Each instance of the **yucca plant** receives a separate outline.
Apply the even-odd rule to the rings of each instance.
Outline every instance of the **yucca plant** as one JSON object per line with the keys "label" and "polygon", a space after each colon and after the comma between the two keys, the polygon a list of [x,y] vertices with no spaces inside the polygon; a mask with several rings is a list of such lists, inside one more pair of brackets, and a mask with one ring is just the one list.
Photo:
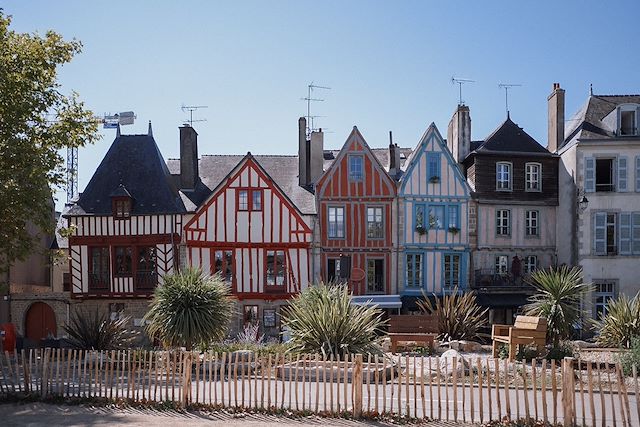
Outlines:
{"label": "yucca plant", "polygon": [[527,282],[536,288],[536,293],[529,298],[530,303],[524,306],[524,312],[528,315],[547,318],[547,340],[552,342],[553,348],[557,348],[561,339],[569,339],[574,327],[582,319],[581,301],[592,289],[591,285],[582,282],[582,270],[578,267],[571,267],[563,266],[558,269],[551,267],[547,269],[541,269],[533,272]]}
{"label": "yucca plant", "polygon": [[319,283],[306,289],[292,299],[289,306],[283,313],[283,325],[288,328],[291,336],[292,351],[296,351],[308,353],[320,353],[326,357],[331,355],[335,356],[349,354],[381,354],[381,339],[382,329],[386,323],[382,318],[382,311],[375,307],[352,305],[351,300],[351,295],[346,285],[330,284]]}
{"label": "yucca plant", "polygon": [[423,299],[418,301],[417,304],[421,311],[427,314],[431,314],[437,316],[439,334],[438,339],[443,341],[456,340],[470,340],[478,337],[478,331],[487,325],[487,308],[482,308],[477,302],[476,294],[472,292],[459,293],[456,286],[451,294],[447,294],[441,297],[434,295],[435,299],[435,305],[423,291]]}
{"label": "yucca plant", "polygon": [[182,271],[164,276],[164,283],[156,289],[149,309],[144,318],[147,324],[146,329],[150,336],[172,346],[183,346],[190,350],[193,346],[221,340],[225,337],[229,323],[232,317],[234,304],[231,296],[229,287],[219,275],[210,276],[205,274],[199,269],[188,268]]}
{"label": "yucca plant", "polygon": [[640,293],[631,298],[623,294],[616,299],[608,302],[606,315],[602,318],[594,321],[597,332],[598,330],[597,344],[604,347],[616,347],[631,348],[633,339],[640,339]]}
{"label": "yucca plant", "polygon": [[138,333],[127,328],[130,317],[124,317],[117,319],[112,319],[104,312],[98,310],[94,311],[83,311],[77,310],[71,315],[69,321],[63,328],[68,335],[68,340],[71,346],[78,349],[104,350],[108,350],[128,348],[136,337]]}

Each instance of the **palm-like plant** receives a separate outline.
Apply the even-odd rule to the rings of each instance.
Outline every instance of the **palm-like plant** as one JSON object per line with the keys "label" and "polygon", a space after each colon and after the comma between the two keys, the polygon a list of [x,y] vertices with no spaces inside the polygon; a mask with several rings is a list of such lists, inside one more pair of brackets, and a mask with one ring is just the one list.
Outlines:
{"label": "palm-like plant", "polygon": [[292,299],[289,306],[283,314],[283,323],[290,331],[292,347],[292,351],[296,351],[312,353],[320,353],[326,357],[330,355],[336,356],[353,353],[372,354],[381,354],[381,341],[382,327],[386,324],[382,319],[382,312],[375,307],[352,305],[351,296],[346,285],[320,283],[316,286],[311,286]]}
{"label": "palm-like plant", "polygon": [[578,267],[571,267],[563,266],[558,269],[554,268],[537,270],[528,278],[529,283],[535,287],[537,292],[529,299],[530,303],[524,306],[525,314],[534,316],[545,317],[547,321],[547,337],[552,343],[554,348],[558,347],[560,340],[569,338],[575,325],[582,319],[581,301],[584,296],[590,292],[592,288],[590,284],[582,283],[582,270]]}
{"label": "palm-like plant", "polygon": [[137,333],[127,328],[127,324],[130,320],[129,316],[116,319],[111,319],[106,313],[99,311],[88,312],[86,311],[75,311],[71,316],[68,323],[63,328],[68,335],[68,341],[72,347],[80,349],[105,350],[128,348],[136,337]]}
{"label": "palm-like plant", "polygon": [[147,324],[146,329],[149,335],[173,346],[184,346],[190,351],[193,345],[204,344],[222,340],[226,334],[228,326],[233,314],[233,302],[228,286],[219,275],[210,276],[203,273],[201,269],[190,269],[164,276],[164,283],[156,289],[150,308],[144,318]]}
{"label": "palm-like plant", "polygon": [[470,292],[459,294],[458,289],[454,288],[453,292],[440,298],[435,295],[435,305],[423,291],[423,300],[419,300],[417,304],[421,311],[437,316],[439,334],[438,339],[446,341],[451,340],[466,340],[475,339],[478,335],[478,331],[487,325],[487,318],[486,314],[489,308],[482,308],[477,302],[476,293]]}
{"label": "palm-like plant", "polygon": [[640,292],[631,298],[624,294],[614,300],[608,302],[606,315],[601,319],[595,321],[596,330],[598,331],[597,344],[606,347],[616,347],[631,348],[633,339],[640,339]]}

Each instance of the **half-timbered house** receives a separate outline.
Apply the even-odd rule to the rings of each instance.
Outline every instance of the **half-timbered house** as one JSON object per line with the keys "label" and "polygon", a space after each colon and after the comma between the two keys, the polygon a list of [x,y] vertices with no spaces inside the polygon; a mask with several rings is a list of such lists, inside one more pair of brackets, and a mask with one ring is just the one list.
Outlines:
{"label": "half-timbered house", "polygon": [[407,160],[406,169],[400,181],[398,190],[399,216],[399,263],[402,274],[399,282],[404,301],[404,309],[414,309],[414,297],[420,297],[424,291],[429,294],[443,294],[457,289],[464,290],[468,285],[469,246],[467,229],[469,190],[465,178],[442,138],[436,126],[432,123],[422,137],[418,145]]}

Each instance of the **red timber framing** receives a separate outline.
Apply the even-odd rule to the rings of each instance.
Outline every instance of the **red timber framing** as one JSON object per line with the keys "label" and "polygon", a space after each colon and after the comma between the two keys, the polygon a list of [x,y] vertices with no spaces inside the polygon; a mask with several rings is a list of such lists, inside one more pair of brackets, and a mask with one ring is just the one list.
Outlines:
{"label": "red timber framing", "polygon": [[[396,185],[375,156],[355,126],[335,160],[319,181],[316,188],[316,194],[318,209],[318,222],[320,226],[321,268],[323,280],[331,280],[336,273],[336,260],[342,260],[342,280],[348,277],[352,292],[357,295],[366,294],[388,294],[392,292],[392,268],[391,255],[393,246],[392,237],[393,200],[396,194]],[[345,272],[345,264],[350,271]]]}
{"label": "red timber framing", "polygon": [[[185,226],[188,262],[212,274],[222,270],[231,283],[233,292],[238,299],[260,299],[269,300],[284,299],[308,286],[311,279],[311,253],[312,231],[298,209],[259,164],[251,154],[247,154],[214,191],[212,195]],[[226,260],[219,262],[223,253]]]}

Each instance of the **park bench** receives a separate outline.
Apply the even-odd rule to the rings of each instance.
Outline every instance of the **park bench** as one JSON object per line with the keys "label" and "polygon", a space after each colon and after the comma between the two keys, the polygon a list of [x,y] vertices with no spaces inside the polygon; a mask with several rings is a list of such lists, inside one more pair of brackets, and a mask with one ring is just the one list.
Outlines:
{"label": "park bench", "polygon": [[522,344],[533,344],[539,349],[544,346],[546,342],[547,322],[545,318],[532,316],[517,316],[514,325],[493,325],[492,329],[493,351],[493,356],[497,358],[500,343],[508,345],[509,351],[509,360],[514,360],[518,346]]}
{"label": "park bench", "polygon": [[404,343],[411,342],[420,343],[433,349],[434,341],[438,333],[438,326],[437,317],[430,315],[391,315],[389,318],[389,335],[391,342],[391,351],[395,353],[399,343]]}

